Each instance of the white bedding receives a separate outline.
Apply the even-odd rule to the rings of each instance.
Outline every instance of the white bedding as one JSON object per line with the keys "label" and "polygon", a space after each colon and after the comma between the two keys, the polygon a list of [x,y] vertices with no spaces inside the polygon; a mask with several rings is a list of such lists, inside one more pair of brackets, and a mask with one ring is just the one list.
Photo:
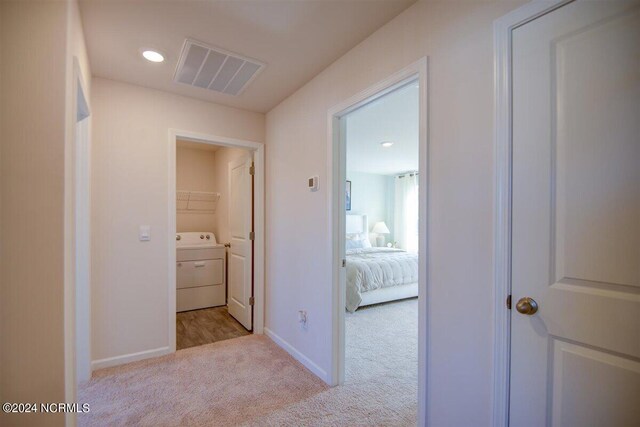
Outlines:
{"label": "white bedding", "polygon": [[381,288],[412,284],[418,282],[418,253],[409,253],[403,250],[390,248],[375,247],[373,248],[349,249],[346,253],[346,307],[348,311],[353,312],[357,309],[362,301],[362,293],[373,291]]}

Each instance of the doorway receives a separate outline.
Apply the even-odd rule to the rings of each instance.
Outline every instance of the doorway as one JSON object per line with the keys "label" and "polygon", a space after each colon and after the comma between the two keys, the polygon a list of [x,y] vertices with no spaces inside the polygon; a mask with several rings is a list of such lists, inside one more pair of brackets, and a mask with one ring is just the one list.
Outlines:
{"label": "doorway", "polygon": [[345,245],[346,280],[343,284],[346,295],[344,368],[346,386],[375,379],[370,386],[385,396],[378,405],[411,408],[417,408],[418,273],[419,267],[419,214],[418,203],[420,191],[419,178],[419,82],[415,79],[343,116],[346,154]]}
{"label": "doorway", "polygon": [[253,153],[245,149],[186,141],[178,139],[176,154],[176,232],[177,275],[176,288],[176,308],[177,312],[176,335],[177,350],[244,336],[251,333],[253,320],[252,234],[253,230]]}
{"label": "doorway", "polygon": [[181,131],[170,131],[169,152],[170,165],[169,208],[170,250],[169,265],[170,274],[169,295],[170,342],[175,350],[255,333],[262,334],[264,322],[264,179],[264,149],[262,144],[219,137],[202,135]]}
{"label": "doorway", "polygon": [[[348,206],[358,196],[354,191],[353,180],[347,180],[347,122],[349,114],[403,88],[414,88],[417,92],[417,136],[415,156],[419,173],[415,170],[395,174],[410,177],[420,187],[414,208],[418,211],[416,226],[418,236],[427,236],[427,141],[426,80],[427,64],[424,58],[328,111],[328,141],[329,163],[328,167],[332,237],[333,293],[333,368],[331,374],[331,384],[338,385],[346,382],[346,319],[349,308],[354,309],[352,295],[348,295],[347,284],[347,271],[348,259],[346,249],[348,231],[350,235],[376,233],[376,237],[368,236],[369,243],[378,245],[381,250],[388,243],[393,247],[396,240],[385,241],[390,237],[389,223],[378,221],[374,224],[369,224],[367,212],[360,212],[356,215],[346,215]],[[426,413],[426,340],[427,238],[419,239],[417,247],[417,278],[414,291],[410,286],[397,287],[392,292],[385,288],[373,299],[373,293],[360,300],[357,305],[364,299],[366,305],[414,297],[420,295],[416,303],[417,319],[417,383],[418,387],[417,398],[419,424],[424,424]],[[383,148],[381,144],[388,141],[376,141]]]}

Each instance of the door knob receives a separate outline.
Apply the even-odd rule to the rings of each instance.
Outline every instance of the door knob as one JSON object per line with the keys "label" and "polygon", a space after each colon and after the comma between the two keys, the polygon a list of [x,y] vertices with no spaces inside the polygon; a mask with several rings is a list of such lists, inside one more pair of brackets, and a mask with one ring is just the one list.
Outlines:
{"label": "door knob", "polygon": [[538,310],[539,306],[535,300],[529,297],[524,297],[519,299],[516,305],[516,309],[519,313],[527,315],[531,315],[535,314]]}

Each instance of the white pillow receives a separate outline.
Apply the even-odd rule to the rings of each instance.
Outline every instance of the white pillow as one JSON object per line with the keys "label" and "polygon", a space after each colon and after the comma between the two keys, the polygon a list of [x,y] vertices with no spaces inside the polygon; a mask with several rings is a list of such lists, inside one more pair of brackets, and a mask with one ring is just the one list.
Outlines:
{"label": "white pillow", "polygon": [[360,249],[363,248],[363,241],[361,240],[353,240],[349,239],[347,240],[346,241],[346,250],[356,249]]}
{"label": "white pillow", "polygon": [[372,245],[369,240],[367,235],[359,234],[350,234],[346,236],[346,250],[350,249],[371,248]]}

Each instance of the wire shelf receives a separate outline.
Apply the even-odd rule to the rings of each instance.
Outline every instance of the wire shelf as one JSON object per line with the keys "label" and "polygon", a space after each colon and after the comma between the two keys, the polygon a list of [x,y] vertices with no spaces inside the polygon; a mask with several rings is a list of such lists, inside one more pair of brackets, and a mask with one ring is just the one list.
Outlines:
{"label": "wire shelf", "polygon": [[220,198],[220,193],[216,192],[207,192],[189,191],[179,190],[176,195],[176,203],[177,211],[183,213],[215,213],[218,202]]}

